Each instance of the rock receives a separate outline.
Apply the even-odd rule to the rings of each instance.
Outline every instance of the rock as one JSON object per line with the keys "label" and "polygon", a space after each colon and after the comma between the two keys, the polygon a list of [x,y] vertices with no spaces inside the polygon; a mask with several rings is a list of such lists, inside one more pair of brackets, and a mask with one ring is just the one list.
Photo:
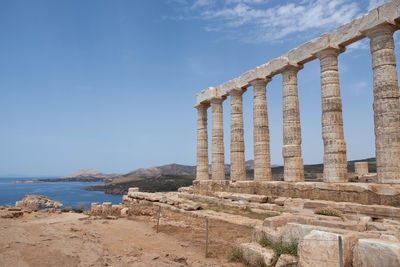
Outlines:
{"label": "rock", "polygon": [[279,197],[275,199],[274,202],[276,204],[280,206],[284,206],[285,201],[289,198],[286,197]]}
{"label": "rock", "polygon": [[121,216],[125,217],[128,216],[129,208],[122,208],[121,211]]}
{"label": "rock", "polygon": [[20,211],[23,209],[19,207],[11,207],[6,209],[9,211]]}
{"label": "rock", "polygon": [[52,200],[49,198],[45,196],[39,195],[35,195],[27,194],[21,201],[17,201],[16,204],[17,207],[36,208],[40,209],[43,208],[59,208],[63,206],[63,204],[57,201]]}
{"label": "rock", "polygon": [[372,267],[379,266],[392,267],[396,267],[400,266],[400,242],[395,242],[387,241],[376,239],[359,239],[357,245],[354,250],[354,256],[353,263],[354,267]]}
{"label": "rock", "polygon": [[0,218],[17,218],[23,216],[24,213],[21,211],[4,211],[4,210],[0,212]]}
{"label": "rock", "polygon": [[298,260],[298,258],[292,255],[286,254],[282,254],[279,258],[275,266],[276,267],[284,267],[293,266],[297,266]]}
{"label": "rock", "polygon": [[357,240],[356,236],[351,234],[345,235],[317,230],[313,230],[301,240],[298,247],[299,261],[299,266],[319,267],[323,262],[325,267],[335,267],[339,266],[339,250],[338,237],[342,236],[343,252],[343,261],[345,266],[351,266],[353,258],[353,248]]}
{"label": "rock", "polygon": [[259,266],[259,264],[258,260],[262,260],[266,266],[272,265],[271,264],[275,256],[275,252],[271,249],[265,248],[260,245],[261,244],[255,243],[245,243],[240,245],[240,249],[241,248],[243,253],[243,257],[246,261],[255,266]]}

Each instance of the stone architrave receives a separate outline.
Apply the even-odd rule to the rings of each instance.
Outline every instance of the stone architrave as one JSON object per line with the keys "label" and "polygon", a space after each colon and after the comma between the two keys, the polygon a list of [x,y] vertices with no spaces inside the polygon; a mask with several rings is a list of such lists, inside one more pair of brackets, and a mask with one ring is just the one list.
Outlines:
{"label": "stone architrave", "polygon": [[323,174],[323,182],[348,182],[346,147],[346,143],[344,139],[342,105],[340,90],[338,66],[338,54],[344,51],[344,49],[328,48],[321,51],[316,54],[320,61],[321,79],[321,91],[322,117],[321,121],[322,125],[322,137],[324,145]]}
{"label": "stone architrave", "polygon": [[244,139],[243,112],[242,94],[246,91],[242,89],[235,89],[230,91],[231,103],[231,134],[230,157],[231,164],[230,169],[230,179],[233,181],[246,180],[245,155],[244,151],[245,149]]}
{"label": "stone architrave", "polygon": [[299,182],[304,181],[304,168],[301,150],[301,145],[302,141],[301,134],[300,116],[299,105],[297,79],[297,72],[302,67],[289,65],[282,70],[283,96],[283,103],[282,107],[283,111],[283,146],[282,153],[284,160],[284,181],[293,182]]}
{"label": "stone architrave", "polygon": [[210,105],[208,104],[200,104],[195,106],[198,112],[197,125],[197,157],[196,180],[208,180],[209,178],[208,152],[208,143],[207,120],[207,110]]}
{"label": "stone architrave", "polygon": [[381,183],[400,183],[400,105],[399,100],[400,94],[396,64],[393,34],[397,27],[390,24],[383,24],[366,31],[366,35],[370,38],[370,49],[372,56],[373,79],[374,89],[374,100],[373,107],[374,111],[375,133],[376,159],[378,181]]}
{"label": "stone architrave", "polygon": [[270,144],[269,129],[268,114],[266,94],[266,85],[272,79],[257,79],[250,83],[254,88],[253,92],[254,96],[253,104],[254,136],[254,181],[268,181],[272,180],[271,168],[270,161]]}
{"label": "stone architrave", "polygon": [[223,129],[223,108],[222,104],[224,99],[221,97],[214,97],[210,99],[212,110],[212,180],[225,180],[225,169],[224,152]]}

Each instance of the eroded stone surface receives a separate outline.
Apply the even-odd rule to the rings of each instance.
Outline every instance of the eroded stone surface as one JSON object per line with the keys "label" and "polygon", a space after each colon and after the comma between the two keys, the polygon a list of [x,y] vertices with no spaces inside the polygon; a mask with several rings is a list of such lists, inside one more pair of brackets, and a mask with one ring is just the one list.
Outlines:
{"label": "eroded stone surface", "polygon": [[359,239],[357,245],[354,250],[354,256],[353,267],[371,267],[380,266],[395,267],[400,266],[400,242],[393,242],[376,239]]}

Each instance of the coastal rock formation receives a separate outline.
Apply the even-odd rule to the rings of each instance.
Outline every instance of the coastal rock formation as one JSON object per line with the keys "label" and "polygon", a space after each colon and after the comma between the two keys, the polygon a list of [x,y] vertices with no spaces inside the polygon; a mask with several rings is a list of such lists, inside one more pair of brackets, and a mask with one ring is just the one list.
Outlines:
{"label": "coastal rock formation", "polygon": [[49,198],[45,196],[39,195],[35,195],[27,194],[21,201],[17,201],[15,206],[18,207],[36,207],[40,209],[43,208],[59,208],[63,206],[63,204],[57,201],[52,200]]}

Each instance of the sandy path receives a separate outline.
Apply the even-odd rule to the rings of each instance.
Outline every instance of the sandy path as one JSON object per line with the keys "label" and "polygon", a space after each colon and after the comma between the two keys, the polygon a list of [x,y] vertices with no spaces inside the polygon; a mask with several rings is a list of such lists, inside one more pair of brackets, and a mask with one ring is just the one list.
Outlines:
{"label": "sandy path", "polygon": [[197,244],[200,242],[191,242],[186,238],[179,238],[179,236],[162,233],[155,233],[152,222],[137,220],[120,219],[116,220],[89,220],[86,215],[70,213],[57,214],[33,213],[18,219],[0,219],[0,267],[7,266],[13,267],[36,266],[188,266],[234,266],[222,258],[204,259],[204,249]]}

